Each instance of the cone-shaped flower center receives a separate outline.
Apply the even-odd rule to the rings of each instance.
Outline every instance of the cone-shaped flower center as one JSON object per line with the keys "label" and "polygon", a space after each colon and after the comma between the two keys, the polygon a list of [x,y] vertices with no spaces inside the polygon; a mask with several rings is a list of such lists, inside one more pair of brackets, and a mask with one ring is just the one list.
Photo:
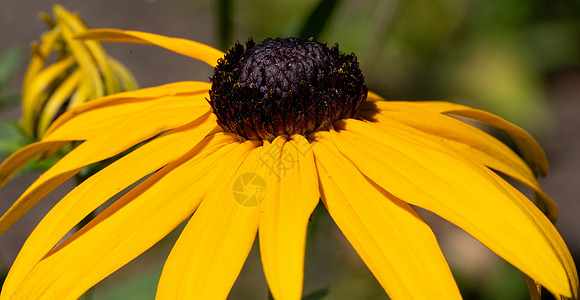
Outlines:
{"label": "cone-shaped flower center", "polygon": [[256,45],[251,39],[246,43],[246,50],[239,42],[230,48],[223,59],[220,59],[211,80],[210,103],[221,127],[227,131],[233,132],[246,139],[270,139],[281,134],[305,134],[327,128],[336,120],[357,116],[360,105],[366,98],[368,90],[355,55],[347,55],[340,53],[336,44],[330,50],[323,44],[315,41],[295,38],[264,39]]}

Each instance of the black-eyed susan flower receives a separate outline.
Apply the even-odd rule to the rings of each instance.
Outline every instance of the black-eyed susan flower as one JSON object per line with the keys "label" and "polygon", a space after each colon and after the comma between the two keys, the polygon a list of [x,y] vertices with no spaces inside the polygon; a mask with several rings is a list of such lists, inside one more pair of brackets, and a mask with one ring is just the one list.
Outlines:
{"label": "black-eyed susan flower", "polygon": [[[529,134],[514,125],[489,113],[452,103],[387,101],[368,91],[354,55],[346,55],[319,42],[289,38],[234,45],[226,54],[196,42],[135,31],[93,30],[83,37],[120,42],[154,44],[205,62],[216,68],[210,83],[187,81],[112,95],[83,104],[63,114],[46,132],[42,140],[19,151],[0,165],[0,182],[4,182],[31,158],[56,151],[65,141],[84,141],[32,184],[0,220],[1,233],[50,191],[89,164],[114,156],[139,143],[143,144],[94,175],[72,190],[47,214],[27,240],[10,271],[2,290],[2,299],[75,298],[155,244],[183,221],[190,219],[166,261],[157,290],[158,299],[226,299],[257,235],[267,283],[275,299],[299,299],[302,292],[305,238],[309,217],[319,200],[392,299],[456,299],[461,297],[435,236],[412,206],[424,208],[459,226],[554,295],[577,299],[579,287],[576,269],[568,249],[550,221],[532,202],[493,171],[501,172],[529,186],[537,196],[535,200],[551,219],[558,215],[555,206],[539,187],[535,176],[547,173],[545,153]],[[501,142],[453,116],[477,120],[506,131],[516,144],[521,157]],[[83,218],[120,191],[141,180],[139,184],[60,245],[59,241]]]}
{"label": "black-eyed susan flower", "polygon": [[65,110],[76,106],[89,100],[124,91],[136,89],[137,85],[131,73],[120,63],[106,53],[98,41],[90,40],[79,40],[74,36],[86,31],[87,27],[79,16],[70,12],[60,5],[54,5],[53,10],[54,18],[43,12],[39,15],[50,29],[40,37],[40,43],[36,42],[32,43],[31,59],[22,85],[22,116],[20,122],[20,126],[30,140],[39,140],[54,119]]}

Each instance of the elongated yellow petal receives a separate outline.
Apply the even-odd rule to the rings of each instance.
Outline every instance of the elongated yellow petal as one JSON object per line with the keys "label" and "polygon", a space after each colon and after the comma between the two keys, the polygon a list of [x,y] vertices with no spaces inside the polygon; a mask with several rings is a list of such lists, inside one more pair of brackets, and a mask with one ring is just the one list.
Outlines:
{"label": "elongated yellow petal", "polygon": [[[133,118],[134,127],[148,127],[147,123],[152,122],[146,116],[136,117],[142,115],[146,112],[158,110],[160,115],[153,119],[158,119],[165,117],[171,119],[167,121],[159,120],[156,122],[168,122],[180,125],[189,120],[193,120],[200,112],[204,112],[211,109],[207,103],[204,94],[199,95],[183,96],[171,96],[158,98],[153,101],[135,101],[122,104],[101,107],[87,111],[63,124],[45,135],[42,140],[59,140],[63,139],[72,140],[89,140],[96,138],[104,132],[114,130],[123,124],[129,119]],[[170,129],[175,125],[171,125],[166,129]]]}
{"label": "elongated yellow petal", "polygon": [[[516,199],[519,200],[516,204],[520,206],[536,224],[537,228],[543,232],[551,244],[554,251],[558,254],[560,261],[564,266],[568,276],[568,283],[569,283],[572,295],[571,299],[579,299],[580,289],[578,274],[575,264],[562,238],[556,229],[548,219],[546,219],[545,215],[541,212],[516,189],[508,183],[500,178],[496,177],[494,180]],[[542,284],[541,281],[536,278],[531,278],[536,281],[535,285]],[[563,295],[551,291],[557,297]]]}
{"label": "elongated yellow petal", "polygon": [[304,257],[307,227],[311,213],[317,205],[319,197],[318,182],[311,145],[302,135],[294,135],[292,140],[285,142],[286,136],[278,136],[269,147],[265,147],[261,162],[272,168],[274,174],[268,175],[266,180],[268,188],[266,199],[261,203],[261,209],[259,230],[260,250],[265,274],[271,292],[275,299],[301,299],[303,280]]}
{"label": "elongated yellow petal", "polygon": [[81,79],[82,73],[77,70],[70,74],[54,92],[50,96],[47,101],[40,113],[40,117],[38,121],[36,132],[38,136],[42,136],[44,132],[49,126],[51,122],[55,119],[57,114],[59,110],[64,104],[68,99],[74,90],[78,85]]}
{"label": "elongated yellow petal", "polygon": [[88,101],[94,99],[91,96],[92,90],[93,88],[88,80],[84,79],[83,78],[80,82],[78,87],[71,96],[67,106],[65,110],[69,110],[72,108],[82,104]]}
{"label": "elongated yellow petal", "polygon": [[[41,141],[30,144],[20,149],[4,160],[0,166],[0,187],[4,186],[18,171],[33,159],[45,153],[54,153],[63,147],[66,143],[66,141],[60,141],[57,140],[53,141]],[[4,231],[0,230],[0,235]]]}
{"label": "elongated yellow petal", "polygon": [[188,152],[192,151],[188,156],[199,154],[198,160],[226,144],[231,143],[238,140],[229,134],[216,134],[197,147],[196,146],[215,126],[215,122],[206,122],[203,118],[182,128],[171,131],[155,139],[123,157],[87,179],[62,199],[55,206],[43,219],[29,237],[12,266],[10,273],[5,282],[4,289],[14,290],[34,266],[39,261],[52,249],[62,237],[87,215],[117,193],[143,177],[178,159]]}
{"label": "elongated yellow petal", "polygon": [[455,115],[479,121],[500,129],[504,130],[517,146],[518,150],[524,159],[531,167],[535,174],[542,176],[546,175],[548,171],[548,162],[543,150],[536,140],[525,131],[519,127],[497,116],[482,110],[475,109],[464,105],[439,101],[422,101],[418,102],[393,102],[393,107],[397,104],[403,106],[414,108]]}
{"label": "elongated yellow petal", "polygon": [[[223,170],[218,180],[214,182],[204,200],[187,225],[170,253],[162,273],[157,292],[157,299],[225,299],[240,271],[251,248],[257,232],[260,212],[258,205],[247,202],[238,202],[241,198],[234,198],[234,192],[238,187],[233,185],[248,174],[255,179],[260,165],[259,154],[262,149],[253,141],[247,141],[239,145],[239,151],[245,151],[243,156],[228,157],[228,161],[222,165]],[[252,180],[245,188],[256,188]],[[246,190],[252,193],[257,191]],[[253,148],[252,152],[247,151]]]}
{"label": "elongated yellow petal", "polygon": [[[26,124],[26,128],[34,128],[35,121],[34,116],[37,116],[43,105],[47,97],[42,95],[46,88],[66,70],[74,64],[74,58],[69,57],[58,61],[49,66],[45,69],[37,73],[37,75],[30,80],[28,85],[23,89],[22,97],[23,113],[21,123]],[[32,132],[28,133],[32,136]]]}
{"label": "elongated yellow petal", "polygon": [[41,38],[41,43],[33,42],[31,49],[31,58],[23,82],[23,86],[28,86],[30,82],[42,69],[47,60],[50,53],[53,49],[54,44],[57,42],[60,36],[60,31],[58,28],[54,28],[49,31],[44,33]]}
{"label": "elongated yellow petal", "polygon": [[[107,55],[103,48],[98,42],[89,40],[83,41],[76,40],[70,35],[64,35],[67,44],[74,43],[83,49],[73,49],[72,53],[80,63],[83,68],[86,66],[82,65],[87,62],[91,62],[92,71],[96,71],[95,73],[101,77],[105,87],[103,91],[106,95],[122,91],[116,79],[113,71],[107,62]],[[61,27],[65,27],[70,33],[77,34],[85,31],[88,29],[80,19],[78,15],[72,14],[63,7],[59,5],[55,5],[53,8],[54,13],[57,24]]]}
{"label": "elongated yellow petal", "polygon": [[148,88],[125,92],[111,95],[90,101],[65,112],[64,114],[52,123],[51,127],[47,130],[46,135],[48,135],[54,130],[71,119],[87,111],[102,107],[114,105],[122,105],[127,103],[145,101],[155,101],[162,97],[171,96],[203,94],[207,93],[212,84],[201,82],[187,81],[189,82],[179,82]]}
{"label": "elongated yellow petal", "polygon": [[76,33],[70,25],[71,25],[65,13],[61,9],[60,11],[56,6],[54,12],[63,38],[74,58],[77,65],[83,73],[83,78],[91,88],[88,99],[93,99],[101,97],[105,95],[105,90],[100,72],[97,64],[86,46],[81,40],[75,39]]}
{"label": "elongated yellow petal", "polygon": [[[442,142],[449,146],[454,148],[472,161],[481,163],[505,174],[532,188],[539,197],[538,205],[547,216],[554,222],[558,215],[558,208],[551,198],[543,192],[532,171],[522,159],[507,146],[488,134],[464,122],[452,117],[427,110],[422,110],[418,107],[414,107],[412,111],[401,111],[399,106],[392,110],[389,102],[381,101],[366,104],[361,112],[362,116],[369,120],[377,120],[378,124],[410,130],[415,134],[422,135],[431,139],[435,142]],[[406,125],[413,127],[409,129]]]}
{"label": "elongated yellow petal", "polygon": [[38,263],[13,293],[6,292],[13,295],[13,299],[38,299],[45,297],[56,299],[76,299],[92,286],[152,246],[192,214],[219,174],[215,167],[215,159],[222,159],[226,156],[238,156],[243,147],[233,143],[222,147],[218,151],[183,161],[177,161],[156,173],[116,202]]}
{"label": "elongated yellow petal", "polygon": [[185,39],[170,37],[143,32],[135,31],[112,29],[92,29],[80,35],[79,38],[88,39],[93,39],[110,42],[134,43],[143,44],[151,44],[156,45],[186,56],[203,61],[212,67],[215,67],[218,59],[222,58],[225,54],[218,50],[209,46],[189,40]]}
{"label": "elongated yellow petal", "polygon": [[118,154],[141,142],[146,140],[164,131],[185,125],[204,115],[204,119],[209,118],[209,110],[187,105],[182,102],[160,102],[158,106],[154,104],[148,109],[134,116],[128,116],[126,120],[117,124],[107,131],[102,131],[100,135],[83,143],[70,152],[47,171],[27,189],[4,215],[0,219],[0,232],[4,231],[46,195],[86,166],[93,163],[103,160]]}
{"label": "elongated yellow petal", "polygon": [[[572,292],[568,277],[571,271],[569,265],[561,262],[571,260],[570,255],[564,244],[560,245],[554,244],[561,239],[546,217],[518,192],[510,193],[499,182],[503,180],[486,167],[470,162],[450,148],[434,144],[429,140],[410,132],[392,128],[388,131],[383,131],[370,124],[355,120],[334,122],[334,126],[339,132],[330,131],[333,139],[341,152],[353,162],[361,172],[394,196],[414,205],[430,210],[460,227],[519,269],[542,284],[553,293],[570,297]],[[535,210],[540,216],[531,217],[527,209]],[[522,200],[533,208],[522,208]],[[536,217],[542,220],[542,224],[537,223]],[[565,248],[561,251],[555,249]]]}
{"label": "elongated yellow petal", "polygon": [[20,120],[20,124],[24,131],[29,137],[33,137],[35,123],[33,117],[38,105],[42,105],[38,99],[28,95],[35,90],[30,91],[33,81],[37,81],[37,77],[45,64],[54,45],[60,36],[60,30],[56,28],[43,34],[42,38],[42,42],[40,45],[35,41],[31,46],[31,58],[22,84],[23,88],[22,107],[22,119]]}
{"label": "elongated yellow petal", "polygon": [[407,204],[381,189],[364,177],[349,160],[340,153],[327,133],[315,135],[318,142],[313,146],[324,202],[331,216],[392,299],[461,299],[459,291],[435,237],[430,228],[414,210]]}
{"label": "elongated yellow petal", "polygon": [[124,90],[133,90],[138,88],[136,80],[131,72],[122,64],[113,58],[109,57],[107,62],[112,69],[114,73],[116,78],[121,82],[121,88]]}

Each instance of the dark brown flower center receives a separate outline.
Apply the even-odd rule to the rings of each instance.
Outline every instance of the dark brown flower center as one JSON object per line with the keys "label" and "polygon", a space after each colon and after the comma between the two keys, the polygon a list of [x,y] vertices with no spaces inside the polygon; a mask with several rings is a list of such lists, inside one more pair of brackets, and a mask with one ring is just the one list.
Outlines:
{"label": "dark brown flower center", "polygon": [[368,90],[355,55],[347,55],[339,52],[337,43],[330,50],[324,44],[311,40],[291,38],[266,39],[257,44],[250,39],[246,44],[246,50],[239,42],[230,48],[224,58],[220,59],[211,80],[210,103],[221,127],[246,139],[269,139],[282,134],[306,134],[329,127],[335,120],[357,116],[360,105],[366,98]]}

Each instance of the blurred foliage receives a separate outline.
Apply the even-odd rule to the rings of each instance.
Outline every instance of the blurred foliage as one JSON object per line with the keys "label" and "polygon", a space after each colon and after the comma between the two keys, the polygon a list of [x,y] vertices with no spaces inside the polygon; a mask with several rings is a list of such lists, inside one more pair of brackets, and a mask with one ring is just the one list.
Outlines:
{"label": "blurred foliage", "polygon": [[[18,71],[23,62],[23,49],[18,46],[14,45],[9,47],[2,53],[0,53],[0,109],[18,105],[20,99],[20,95],[15,93],[11,94],[7,93],[7,88],[10,81],[15,79],[14,76]],[[15,122],[11,120],[2,120],[0,123],[0,156],[7,156],[24,146],[28,144],[28,141]]]}
{"label": "blurred foliage", "polygon": [[3,53],[0,53],[0,109],[17,104],[19,99],[19,95],[15,94],[8,94],[7,89],[8,84],[13,78],[16,72],[17,72],[23,61],[23,50],[20,46],[12,45],[6,49]]}
{"label": "blurred foliage", "polygon": [[[12,45],[0,54],[0,109],[11,107],[19,105],[20,97],[20,93],[7,93],[9,81],[16,80],[15,76],[22,64],[24,59],[24,52],[22,47],[17,45]],[[26,135],[14,120],[0,120],[0,157],[6,157],[29,144],[33,142]],[[46,170],[55,163],[62,156],[57,156],[42,160],[29,163],[14,176],[19,177],[28,174]]]}

